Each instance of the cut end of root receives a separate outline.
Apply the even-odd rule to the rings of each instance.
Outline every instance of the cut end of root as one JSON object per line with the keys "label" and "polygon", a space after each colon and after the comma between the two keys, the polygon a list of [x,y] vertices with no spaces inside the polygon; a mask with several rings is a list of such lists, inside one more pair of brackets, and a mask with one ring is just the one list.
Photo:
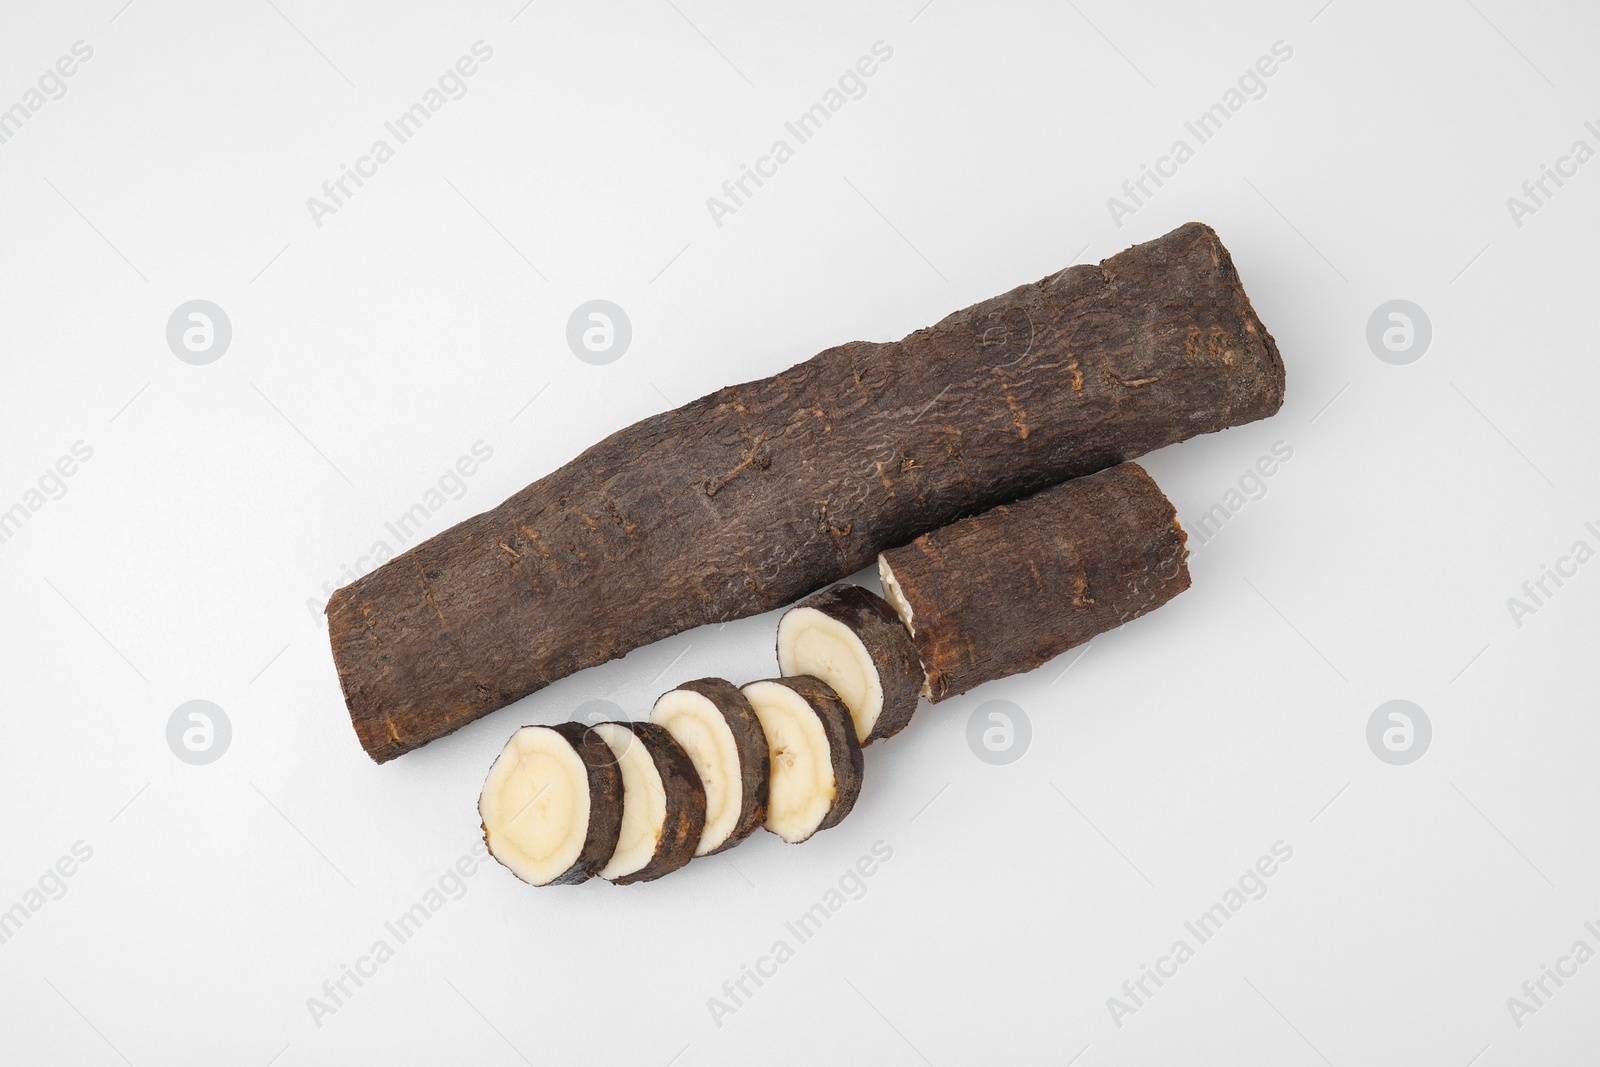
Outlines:
{"label": "cut end of root", "polygon": [[[880,554],[878,558],[878,568],[885,599],[899,616],[908,634],[915,638],[917,632],[914,622],[913,611],[902,590],[886,557]],[[925,698],[932,698],[931,680],[925,669],[920,694]]]}

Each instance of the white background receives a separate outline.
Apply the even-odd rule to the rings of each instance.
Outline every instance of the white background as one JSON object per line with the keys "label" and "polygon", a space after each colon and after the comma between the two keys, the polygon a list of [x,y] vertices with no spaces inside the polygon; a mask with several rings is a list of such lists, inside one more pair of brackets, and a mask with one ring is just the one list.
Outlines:
{"label": "white background", "polygon": [[[1594,642],[1600,563],[1588,563],[1518,627],[1506,603],[1598,521],[1593,348],[1600,162],[1591,162],[1517,227],[1505,201],[1597,123],[1594,10],[1573,1],[976,4],[970,0],[744,5],[708,0],[428,4],[34,0],[0,14],[0,108],[11,106],[79,39],[94,55],[0,150],[0,509],[18,502],[77,440],[94,454],[0,549],[5,735],[0,748],[0,909],[12,906],[79,840],[93,855],[0,949],[0,1060],[89,1064],[544,1063],[973,1063],[1546,1064],[1587,1062],[1599,1037],[1600,961],[1587,964],[1519,1027],[1505,1002],[1600,920]],[[848,821],[799,848],[765,835],[650,886],[533,890],[489,865],[319,1025],[308,1004],[474,845],[478,784],[511,729],[606,699],[634,718],[678,680],[770,674],[773,616],[685,634],[566,680],[390,765],[371,764],[348,726],[317,607],[341,575],[478,440],[494,452],[426,532],[485,509],[628,422],[855,338],[891,340],[977,300],[1193,220],[1216,226],[1288,365],[1288,402],[1274,419],[1168,448],[1145,461],[1189,528],[1280,440],[1294,455],[1192,560],[1193,591],[1056,663],[920,712],[905,734],[868,752],[865,793]],[[744,207],[715,225],[705,203],[881,39],[894,56]],[[344,207],[315,225],[306,204],[479,39],[494,56]],[[1294,54],[1208,144],[1119,228],[1105,204],[1280,39]],[[1136,1013],[1115,1024],[1108,1003],[1278,840],[1294,858]],[[707,1004],[879,840],[894,850],[866,887],[719,1027]],[[1380,762],[1364,738],[1369,715],[1395,697],[1416,701],[1433,722],[1432,748],[1409,767]],[[633,344],[608,367],[579,362],[563,340],[570,312],[595,297],[627,309]],[[209,766],[184,764],[167,747],[167,718],[189,699],[214,700],[232,721],[232,746]],[[196,297],[225,308],[235,336],[220,361],[192,367],[167,348],[167,316]],[[1395,297],[1426,309],[1434,339],[1420,362],[1393,367],[1368,350],[1367,317]],[[995,698],[1024,709],[1033,737],[1020,761],[993,767],[968,748],[968,717]]]}

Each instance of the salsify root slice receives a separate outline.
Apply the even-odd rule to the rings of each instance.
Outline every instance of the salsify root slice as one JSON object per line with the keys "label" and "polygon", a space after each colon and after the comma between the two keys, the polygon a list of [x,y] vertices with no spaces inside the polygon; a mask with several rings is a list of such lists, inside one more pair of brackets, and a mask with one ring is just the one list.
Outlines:
{"label": "salsify root slice", "polygon": [[771,779],[765,827],[788,843],[800,843],[817,832],[836,825],[849,813],[860,793],[863,771],[862,752],[848,708],[826,682],[808,675],[751,682],[742,690],[755,710],[766,734],[771,762]]}
{"label": "salsify root slice", "polygon": [[682,867],[693,858],[705,824],[706,796],[693,762],[665,728],[650,722],[611,722],[593,727],[614,754],[622,779],[620,831],[617,846],[598,875],[619,885],[653,880]]}
{"label": "salsify root slice", "polygon": [[554,726],[525,726],[514,733],[490,768],[478,803],[486,845],[493,856],[521,879],[536,886],[582,882],[598,872],[615,851],[621,827],[623,787],[621,774],[610,749],[598,733],[581,723],[565,723]]}
{"label": "salsify root slice", "polygon": [[907,725],[917,707],[924,673],[911,638],[895,609],[880,596],[860,586],[840,585],[808,597],[782,615],[777,632],[777,657],[781,676],[811,675],[827,682],[850,709],[858,740],[862,745],[894,735]]}
{"label": "salsify root slice", "polygon": [[699,775],[706,797],[706,822],[694,855],[703,857],[734,846],[759,828],[765,820],[770,779],[770,760],[766,736],[756,712],[738,688],[722,678],[705,678],[685,683],[657,698],[649,719],[665,728],[686,752]]}

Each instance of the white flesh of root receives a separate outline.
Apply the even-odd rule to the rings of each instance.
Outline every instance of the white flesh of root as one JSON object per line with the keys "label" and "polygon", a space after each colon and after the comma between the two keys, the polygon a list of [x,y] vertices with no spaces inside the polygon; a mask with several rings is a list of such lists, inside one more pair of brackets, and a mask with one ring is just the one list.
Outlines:
{"label": "white flesh of root", "polygon": [[[881,554],[878,558],[879,572],[884,598],[897,612],[910,635],[915,637],[917,631],[914,624],[912,608],[906,600],[900,587],[886,559]],[[931,698],[931,684],[925,672],[921,693],[924,698]]]}
{"label": "white flesh of root", "polygon": [[785,685],[771,680],[748,684],[742,690],[756,712],[766,734],[771,761],[771,782],[765,827],[790,844],[804,841],[815,832],[831,810],[837,792],[830,747],[822,722],[805,698]]}
{"label": "white flesh of root", "polygon": [[828,682],[851,712],[858,740],[864,743],[881,713],[883,702],[882,683],[871,655],[859,637],[844,623],[814,608],[801,607],[787,611],[780,621],[777,637],[777,649],[780,672],[783,676],[810,675]]}
{"label": "white flesh of root", "polygon": [[666,793],[660,774],[646,745],[626,726],[616,723],[602,723],[594,727],[616,756],[623,783],[623,810],[621,828],[617,848],[598,876],[610,880],[629,875],[643,868],[654,856],[664,830],[666,810]]}
{"label": "white flesh of root", "polygon": [[578,861],[588,835],[591,799],[588,772],[583,759],[563,735],[544,727],[529,726],[515,732],[489,771],[479,805],[490,852],[519,877],[534,885],[544,885],[563,875]]}
{"label": "white flesh of root", "polygon": [[705,827],[695,852],[696,857],[706,855],[721,846],[735,829],[743,807],[742,770],[735,738],[722,713],[708,697],[689,690],[679,689],[665,693],[658,699],[651,712],[651,721],[664,727],[687,753],[700,776],[707,802],[707,811]]}

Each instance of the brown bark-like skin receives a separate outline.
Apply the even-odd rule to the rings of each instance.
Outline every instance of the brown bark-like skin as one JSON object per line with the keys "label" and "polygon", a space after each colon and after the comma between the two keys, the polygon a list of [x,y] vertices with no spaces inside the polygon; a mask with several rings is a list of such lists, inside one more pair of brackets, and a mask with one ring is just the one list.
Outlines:
{"label": "brown bark-like skin", "polygon": [[755,711],[739,688],[722,678],[703,678],[681,684],[678,688],[694,692],[708,699],[721,713],[733,736],[740,765],[741,810],[738,819],[725,842],[705,855],[715,855],[734,846],[760,828],[765,821],[770,785],[770,754],[765,732]]}
{"label": "brown bark-like skin", "polygon": [[876,670],[883,693],[883,706],[863,745],[892,736],[908,725],[918,705],[924,673],[911,638],[895,610],[881,597],[867,589],[853,585],[840,585],[808,597],[794,607],[814,609],[843,624],[862,642]]}
{"label": "brown bark-like skin", "polygon": [[911,613],[909,622],[933,703],[958,695],[984,682],[1031,670],[1062,652],[1160,606],[1190,585],[1184,531],[1178,526],[1173,506],[1139,464],[1127,463],[1062,485],[956,523],[879,556],[887,592],[890,573]]}
{"label": "brown bark-like skin", "polygon": [[334,662],[358,738],[374,761],[387,761],[568,675],[683,630],[775,609],[868,565],[878,553],[960,518],[1186,438],[1270,416],[1282,405],[1285,373],[1276,346],[1250,305],[1227,251],[1210,227],[1195,222],[1094,265],[1078,265],[967,308],[897,342],[841,344],[772,377],[724,389],[620,430],[495,508],[432,537],[336,592],[326,607]]}
{"label": "brown bark-like skin", "polygon": [[681,868],[692,859],[704,828],[706,809],[706,799],[702,783],[690,757],[664,727],[648,722],[625,722],[616,724],[629,729],[645,747],[662,779],[665,793],[664,823],[654,856],[636,872],[611,880],[616,885],[625,885],[654,880]]}
{"label": "brown bark-like skin", "polygon": [[[590,819],[584,846],[572,867],[545,885],[563,885],[580,883],[595,875],[609,860],[616,848],[620,836],[623,788],[621,774],[610,748],[600,735],[583,723],[567,722],[546,727],[562,735],[579,754],[586,767],[590,794]],[[485,842],[493,856],[493,846],[489,840],[487,826],[482,826]]]}
{"label": "brown bark-like skin", "polygon": [[811,676],[796,676],[767,679],[792,689],[806,701],[821,722],[828,742],[835,781],[835,798],[828,812],[810,836],[836,825],[851,811],[859,796],[864,776],[864,757],[849,710],[832,687],[822,680]]}

